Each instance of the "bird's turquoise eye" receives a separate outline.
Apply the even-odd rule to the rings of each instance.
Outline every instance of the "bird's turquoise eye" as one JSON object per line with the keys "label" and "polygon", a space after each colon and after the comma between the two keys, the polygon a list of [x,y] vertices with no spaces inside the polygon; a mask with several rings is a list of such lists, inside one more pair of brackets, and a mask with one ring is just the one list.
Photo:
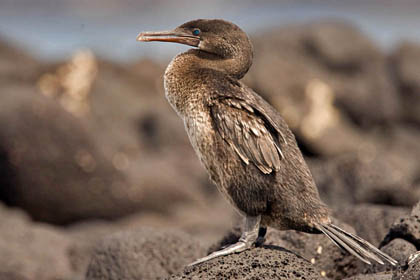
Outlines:
{"label": "bird's turquoise eye", "polygon": [[201,31],[198,29],[194,29],[192,33],[193,33],[193,35],[197,36],[201,34]]}

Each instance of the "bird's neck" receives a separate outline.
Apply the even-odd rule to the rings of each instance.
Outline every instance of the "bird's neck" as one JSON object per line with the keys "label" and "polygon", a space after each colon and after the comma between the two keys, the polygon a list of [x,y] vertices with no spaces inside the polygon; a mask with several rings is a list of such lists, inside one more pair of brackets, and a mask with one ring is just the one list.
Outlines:
{"label": "bird's neck", "polygon": [[217,70],[237,79],[241,79],[248,71],[252,63],[252,50],[250,51],[246,49],[242,50],[238,50],[232,51],[232,54],[223,57],[196,49],[192,49],[183,54],[189,56],[192,61],[200,68],[208,68]]}
{"label": "bird's neck", "polygon": [[169,102],[172,106],[181,116],[185,115],[190,108],[200,106],[209,97],[204,87],[205,82],[214,79],[211,74],[215,72],[220,73],[236,79],[240,79],[245,75],[252,63],[252,56],[242,56],[227,58],[222,58],[218,56],[195,49],[192,49],[176,56],[171,62],[166,69],[164,79],[166,95]]}

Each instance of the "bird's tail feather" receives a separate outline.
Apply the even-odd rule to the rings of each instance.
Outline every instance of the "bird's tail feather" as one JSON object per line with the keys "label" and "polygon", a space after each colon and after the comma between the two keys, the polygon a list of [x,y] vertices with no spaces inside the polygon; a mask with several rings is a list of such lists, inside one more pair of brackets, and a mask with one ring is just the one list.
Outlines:
{"label": "bird's tail feather", "polygon": [[381,264],[384,264],[383,259],[393,265],[397,265],[397,261],[392,258],[378,249],[374,246],[356,235],[347,232],[335,225],[331,224],[317,224],[317,229],[324,233],[334,244],[355,256],[367,264],[371,264],[371,259]]}

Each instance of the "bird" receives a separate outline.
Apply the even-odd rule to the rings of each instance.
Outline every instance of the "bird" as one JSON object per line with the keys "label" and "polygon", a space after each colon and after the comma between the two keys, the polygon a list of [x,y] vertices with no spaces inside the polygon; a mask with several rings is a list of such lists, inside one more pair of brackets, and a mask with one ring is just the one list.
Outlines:
{"label": "bird", "polygon": [[169,31],[152,31],[142,32],[136,37],[139,42],[169,42],[187,45],[193,47],[175,56],[167,67],[164,74],[164,84],[166,99],[183,121],[191,144],[213,183],[221,193],[244,218],[243,232],[237,242],[196,261],[189,265],[196,265],[215,258],[251,249],[259,240],[263,240],[268,226],[280,230],[294,230],[308,233],[325,234],[334,244],[368,264],[372,262],[398,264],[395,260],[355,234],[350,233],[333,224],[329,209],[321,200],[314,180],[299,148],[294,135],[278,111],[253,90],[241,81],[250,68],[253,60],[253,48],[250,38],[242,29],[233,23],[220,19],[197,19],[185,23]]}

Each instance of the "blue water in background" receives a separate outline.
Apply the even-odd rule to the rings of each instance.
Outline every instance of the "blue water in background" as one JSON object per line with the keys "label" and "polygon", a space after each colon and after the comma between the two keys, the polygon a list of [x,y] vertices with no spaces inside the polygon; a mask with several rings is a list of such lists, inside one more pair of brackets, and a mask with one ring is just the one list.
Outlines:
{"label": "blue water in background", "polygon": [[406,0],[394,1],[390,0],[318,1],[266,1],[240,0],[224,1],[220,0],[210,1],[127,0],[0,0],[0,39],[10,41],[28,51],[38,58],[51,61],[66,58],[76,50],[82,48],[90,48],[101,57],[123,62],[128,62],[141,57],[149,57],[165,60],[187,47],[177,45],[152,43],[139,45],[135,40],[136,36],[140,31],[170,29],[186,21],[197,18],[221,18],[233,21],[250,34],[256,34],[269,28],[294,23],[303,23],[321,19],[342,19],[353,23],[386,50],[392,48],[401,40],[420,41],[420,1]]}

